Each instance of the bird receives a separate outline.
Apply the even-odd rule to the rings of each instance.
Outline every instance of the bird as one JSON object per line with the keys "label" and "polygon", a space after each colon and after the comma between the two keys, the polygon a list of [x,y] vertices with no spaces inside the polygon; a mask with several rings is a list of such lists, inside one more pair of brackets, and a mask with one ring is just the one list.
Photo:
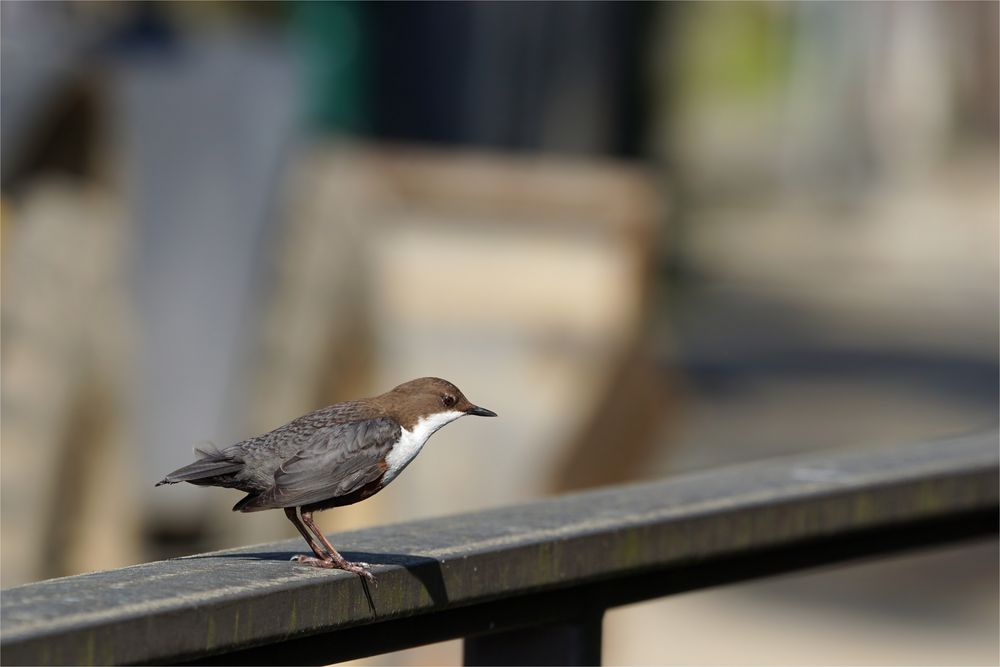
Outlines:
{"label": "bird", "polygon": [[232,511],[251,512],[281,508],[315,555],[296,555],[290,560],[316,567],[345,570],[374,583],[369,563],[347,561],[334,547],[314,522],[313,512],[349,505],[371,497],[392,482],[421,450],[429,438],[443,426],[465,415],[495,417],[497,413],[471,403],[453,383],[436,377],[423,377],[406,382],[376,397],[337,403],[305,414],[273,430],[222,449],[211,447],[194,448],[197,460],[166,475],[156,486],[186,482],[196,485],[235,488],[248,494],[235,504]]}

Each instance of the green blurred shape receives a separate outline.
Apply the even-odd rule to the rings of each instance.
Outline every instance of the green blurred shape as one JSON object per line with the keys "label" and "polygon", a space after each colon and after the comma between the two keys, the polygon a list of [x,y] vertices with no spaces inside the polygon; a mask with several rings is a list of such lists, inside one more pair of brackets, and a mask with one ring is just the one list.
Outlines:
{"label": "green blurred shape", "polygon": [[792,43],[794,7],[784,3],[732,2],[708,2],[682,5],[687,10],[682,18],[679,81],[683,91],[682,98],[696,105],[703,102],[751,100],[765,98],[774,94],[787,77]]}
{"label": "green blurred shape", "polygon": [[314,2],[306,0],[294,3],[291,22],[294,37],[302,60],[307,121],[311,127],[320,131],[343,133],[364,133],[371,129],[368,95],[372,66],[367,9],[364,3],[344,2]]}

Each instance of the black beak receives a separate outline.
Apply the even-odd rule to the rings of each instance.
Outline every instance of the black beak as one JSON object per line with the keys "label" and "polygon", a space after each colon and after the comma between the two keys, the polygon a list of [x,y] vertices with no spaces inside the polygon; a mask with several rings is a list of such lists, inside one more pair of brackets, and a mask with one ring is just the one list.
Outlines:
{"label": "black beak", "polygon": [[476,406],[473,406],[465,411],[466,414],[471,415],[487,417],[495,417],[498,415],[496,413],[488,409]]}

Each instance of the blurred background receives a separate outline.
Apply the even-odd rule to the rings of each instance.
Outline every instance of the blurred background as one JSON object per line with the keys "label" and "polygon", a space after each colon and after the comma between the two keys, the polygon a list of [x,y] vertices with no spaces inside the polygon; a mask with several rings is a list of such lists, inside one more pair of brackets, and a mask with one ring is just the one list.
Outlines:
{"label": "blurred background", "polygon": [[[503,505],[561,492],[820,448],[875,446],[997,428],[1000,181],[998,158],[998,3],[303,3],[7,2],[0,4],[2,286],[2,586],[194,552],[296,536],[281,513],[232,515],[238,492],[152,484],[208,441],[223,447],[334,401],[376,394],[417,376],[444,376],[502,418],[446,428],[391,488],[362,504],[320,515],[328,531]],[[613,611],[606,616],[605,663],[614,664],[997,664],[997,549],[995,541],[691,594]],[[459,664],[460,645],[452,642],[361,661],[380,664]]]}

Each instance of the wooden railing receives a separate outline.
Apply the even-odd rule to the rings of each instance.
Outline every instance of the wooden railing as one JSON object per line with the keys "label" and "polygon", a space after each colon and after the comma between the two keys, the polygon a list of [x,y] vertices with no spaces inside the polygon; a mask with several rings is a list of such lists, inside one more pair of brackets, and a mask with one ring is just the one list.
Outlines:
{"label": "wooden railing", "polygon": [[332,540],[350,558],[374,563],[378,586],[369,588],[354,574],[303,567],[288,560],[304,546],[295,540],[206,554],[35,583],[1,592],[0,655],[3,664],[157,664],[187,662],[223,664],[325,664],[463,636],[466,664],[596,664],[600,661],[602,613],[614,606],[705,587],[968,538],[996,536],[998,525],[998,441],[995,433],[874,450],[847,450],[765,461],[647,483],[595,490],[507,508],[339,534]]}

